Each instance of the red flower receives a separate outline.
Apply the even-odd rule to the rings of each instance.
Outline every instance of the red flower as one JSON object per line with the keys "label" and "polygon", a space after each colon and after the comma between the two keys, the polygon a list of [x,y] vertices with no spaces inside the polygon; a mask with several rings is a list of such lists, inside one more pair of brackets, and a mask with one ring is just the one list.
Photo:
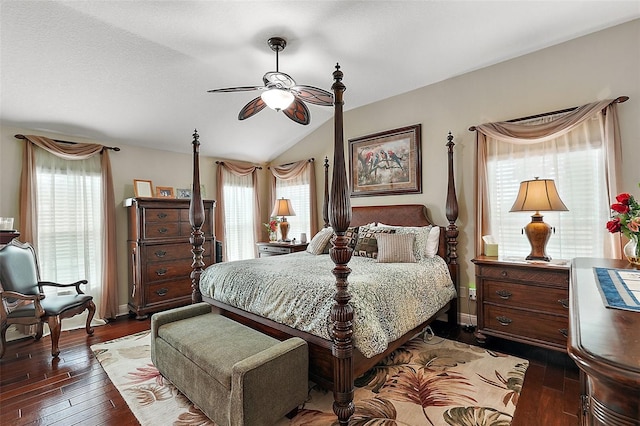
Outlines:
{"label": "red flower", "polygon": [[629,206],[624,204],[615,203],[611,205],[611,209],[619,213],[623,213],[621,214],[627,213],[630,211]]}
{"label": "red flower", "polygon": [[629,206],[630,204],[631,195],[628,193],[622,193],[616,196],[616,200],[620,203],[624,205]]}
{"label": "red flower", "polygon": [[620,232],[621,228],[620,220],[617,216],[615,218],[607,222],[606,226],[609,232],[611,233],[615,233]]}

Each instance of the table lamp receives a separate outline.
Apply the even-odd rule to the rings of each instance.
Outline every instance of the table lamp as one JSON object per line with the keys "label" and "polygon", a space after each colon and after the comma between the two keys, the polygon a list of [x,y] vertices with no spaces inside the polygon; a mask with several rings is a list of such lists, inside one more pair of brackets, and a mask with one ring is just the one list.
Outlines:
{"label": "table lamp", "polygon": [[539,211],[569,211],[560,198],[553,179],[540,179],[536,176],[535,179],[521,182],[517,198],[512,207],[510,212],[534,211],[535,213],[531,216],[532,220],[524,229],[531,246],[531,253],[525,258],[528,260],[537,260],[550,261],[551,257],[546,254],[546,245],[550,237],[551,231],[551,227],[543,221],[543,217]]}
{"label": "table lamp", "polygon": [[271,216],[275,217],[277,216],[281,216],[279,225],[281,234],[282,242],[289,242],[288,235],[289,228],[289,224],[286,219],[286,216],[295,216],[295,213],[292,207],[290,199],[281,198],[281,199],[276,200]]}

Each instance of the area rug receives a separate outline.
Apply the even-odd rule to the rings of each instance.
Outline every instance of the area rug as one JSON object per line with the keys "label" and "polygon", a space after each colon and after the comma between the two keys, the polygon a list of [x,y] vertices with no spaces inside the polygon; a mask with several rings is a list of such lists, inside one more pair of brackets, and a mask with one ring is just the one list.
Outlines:
{"label": "area rug", "polygon": [[[430,339],[415,338],[391,354],[379,364],[357,380],[354,401],[356,409],[350,425],[459,425],[463,426],[480,425],[505,426],[510,425],[523,383],[529,361],[429,335]],[[90,346],[96,357],[136,417],[142,425],[215,425],[156,370],[150,359],[150,332],[146,331],[111,341]],[[311,382],[308,400],[293,419],[283,418],[277,425],[329,425],[338,424],[332,410],[333,394],[316,388]]]}

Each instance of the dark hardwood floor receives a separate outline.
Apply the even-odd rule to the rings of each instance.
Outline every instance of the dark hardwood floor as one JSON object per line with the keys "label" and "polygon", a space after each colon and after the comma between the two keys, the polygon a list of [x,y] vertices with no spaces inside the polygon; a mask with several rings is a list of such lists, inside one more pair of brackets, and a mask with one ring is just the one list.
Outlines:
{"label": "dark hardwood floor", "polygon": [[[0,425],[137,425],[137,421],[90,350],[90,345],[110,340],[140,331],[149,329],[149,319],[141,321],[124,317],[101,327],[96,327],[94,335],[90,337],[82,330],[63,332],[60,339],[60,356],[56,360],[50,357],[50,337],[44,337],[39,342],[29,339],[9,343],[4,357],[0,362]],[[578,369],[566,354],[490,338],[485,347],[528,359],[530,363],[512,426],[560,426],[577,425],[579,386]],[[435,324],[436,334],[469,343],[476,344],[472,334],[460,329],[448,332]]]}

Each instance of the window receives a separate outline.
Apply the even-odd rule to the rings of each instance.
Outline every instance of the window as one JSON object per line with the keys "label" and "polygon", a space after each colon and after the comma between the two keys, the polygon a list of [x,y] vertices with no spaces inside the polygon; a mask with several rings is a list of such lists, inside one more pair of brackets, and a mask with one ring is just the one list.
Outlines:
{"label": "window", "polygon": [[[491,232],[500,244],[500,255],[523,257],[529,254],[530,246],[527,238],[522,233],[522,228],[531,221],[529,213],[509,213],[516,198],[520,182],[538,177],[555,180],[560,196],[569,212],[541,212],[545,220],[554,230],[545,249],[552,258],[567,259],[578,257],[605,257],[605,222],[609,219],[609,205],[606,186],[602,112],[567,133],[550,141],[531,144],[515,144],[487,138],[487,184],[489,220]],[[525,124],[536,124],[552,120],[558,116],[552,116],[529,121]]]}
{"label": "window", "polygon": [[290,199],[294,211],[297,215],[287,217],[287,221],[291,224],[288,235],[290,240],[295,238],[299,242],[301,233],[305,233],[311,238],[311,226],[310,185],[307,173],[303,173],[297,177],[285,180],[276,178],[276,199],[283,198]]}
{"label": "window", "polygon": [[224,224],[225,222],[224,237],[226,259],[229,261],[247,259],[255,257],[254,220],[254,214],[255,208],[254,204],[255,196],[252,174],[248,174],[244,176],[239,176],[223,168]]}
{"label": "window", "polygon": [[[70,283],[85,279],[89,284],[81,286],[84,292],[94,297],[94,302],[98,306],[101,293],[102,271],[102,230],[103,216],[100,156],[96,155],[86,160],[65,160],[39,148],[36,151],[37,217],[37,248],[41,279],[61,283]],[[65,329],[83,327],[86,321],[86,313],[66,320],[62,323]],[[46,291],[75,292],[75,289],[46,287]]]}

